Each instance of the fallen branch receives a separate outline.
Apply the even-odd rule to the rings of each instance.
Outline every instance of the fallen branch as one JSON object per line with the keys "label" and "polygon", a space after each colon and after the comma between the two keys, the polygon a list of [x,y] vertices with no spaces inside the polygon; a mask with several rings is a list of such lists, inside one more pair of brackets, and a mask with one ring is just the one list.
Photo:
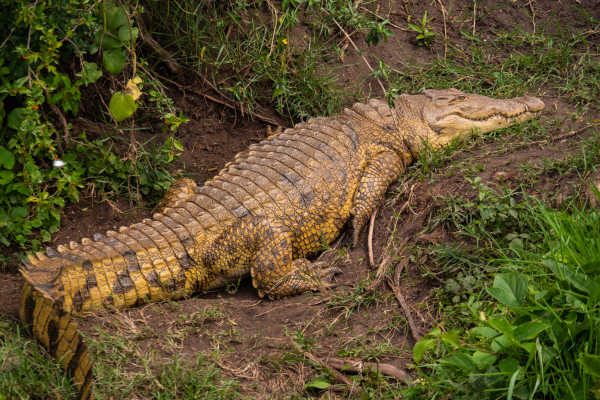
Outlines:
{"label": "fallen branch", "polygon": [[355,387],[354,383],[348,379],[345,375],[341,374],[337,369],[329,365],[324,361],[318,358],[311,353],[303,350],[301,346],[291,341],[289,341],[293,347],[306,357],[312,361],[328,369],[332,373],[334,374],[334,378],[340,383],[349,386],[349,387],[353,394],[360,394],[359,388]]}
{"label": "fallen branch", "polygon": [[328,358],[327,361],[328,365],[340,371],[358,374],[362,373],[363,370],[370,368],[381,371],[385,375],[393,377],[406,384],[410,384],[411,379],[408,373],[392,365],[379,363],[358,362],[354,362],[333,358]]}
{"label": "fallen branch", "polygon": [[368,247],[369,259],[369,263],[372,269],[374,267],[373,246],[372,242],[373,236],[374,224],[376,217],[378,209],[376,208],[373,212],[371,216],[368,235]]}
{"label": "fallen branch", "polygon": [[173,55],[167,51],[162,48],[148,33],[146,29],[144,24],[139,21],[138,20],[138,24],[140,29],[141,36],[145,44],[146,44],[154,50],[166,64],[173,74],[179,75],[184,73],[185,69],[173,60]]}
{"label": "fallen branch", "polygon": [[412,318],[409,307],[404,298],[401,292],[399,287],[395,285],[391,278],[388,275],[387,280],[388,284],[394,293],[402,307],[409,323],[414,339],[418,342],[421,338],[417,328]]}

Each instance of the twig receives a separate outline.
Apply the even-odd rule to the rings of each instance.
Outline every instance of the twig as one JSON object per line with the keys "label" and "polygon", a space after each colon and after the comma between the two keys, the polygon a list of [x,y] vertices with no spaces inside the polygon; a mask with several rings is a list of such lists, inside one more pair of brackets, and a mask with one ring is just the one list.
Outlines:
{"label": "twig", "polygon": [[535,15],[535,11],[533,7],[532,2],[534,0],[529,0],[529,5],[532,12],[532,18],[533,30],[533,34],[535,37],[536,30]]}
{"label": "twig", "polygon": [[443,14],[444,24],[444,44],[445,56],[446,58],[447,48],[447,31],[446,24],[447,16],[447,12],[441,1],[442,0],[437,0],[441,8],[442,14]]}
{"label": "twig", "polygon": [[417,342],[421,340],[420,335],[411,315],[410,310],[401,292],[399,287],[395,285],[391,278],[388,276],[386,276],[388,284],[394,293],[396,297],[400,303],[403,309],[408,321],[414,338]]}
{"label": "twig", "polygon": [[358,374],[362,373],[363,370],[371,367],[374,369],[379,370],[385,375],[393,377],[406,384],[410,383],[411,379],[408,373],[390,364],[384,364],[364,362],[355,362],[332,358],[327,358],[327,364],[340,371],[348,372]]}
{"label": "twig", "polygon": [[179,75],[184,73],[185,69],[173,60],[173,55],[164,49],[149,35],[147,30],[144,24],[141,20],[138,20],[138,24],[140,29],[140,32],[145,44],[146,44],[154,50],[166,64],[173,74]]}
{"label": "twig", "polygon": [[[234,102],[232,106],[230,103],[219,100],[196,89],[190,86],[185,87],[180,84],[158,74],[155,75],[165,81],[176,85],[179,89],[184,90],[188,90],[196,94],[204,97],[210,100],[223,105],[231,109],[236,110],[244,111],[249,114],[265,122],[278,127],[282,126],[276,121],[267,117],[265,117],[250,111],[242,106],[235,103]],[[209,85],[211,89],[218,93],[222,96],[229,101],[229,99],[219,91],[205,78],[201,75],[198,75],[203,79],[205,83]]]}
{"label": "twig", "polygon": [[353,382],[349,380],[346,376],[340,373],[337,369],[330,366],[325,362],[312,354],[303,350],[302,347],[295,343],[290,340],[291,345],[298,351],[312,361],[328,369],[334,376],[337,381],[350,387],[353,394],[360,394],[360,389],[356,388]]}
{"label": "twig", "polygon": [[[64,135],[64,141],[66,146],[70,145],[69,144],[68,138],[69,138],[68,126],[65,118],[58,107],[49,101],[48,103],[52,110],[59,118],[61,122]],[[48,91],[46,89],[46,97],[50,100],[50,96]],[[58,136],[57,139],[58,141]]]}
{"label": "twig", "polygon": [[474,0],[473,17],[473,30],[472,35],[475,36],[476,28],[476,10],[477,4],[475,0]]}
{"label": "twig", "polygon": [[368,245],[369,259],[369,263],[372,269],[374,267],[373,246],[372,242],[373,236],[374,224],[376,217],[378,209],[376,208],[373,212],[371,216],[368,235]]}
{"label": "twig", "polygon": [[[347,39],[352,45],[357,53],[360,54],[363,60],[372,73],[373,72],[374,72],[373,68],[371,67],[369,63],[361,52],[360,52],[355,44],[347,33],[340,25],[335,18],[332,18],[333,21],[338,27],[346,37]],[[377,81],[380,85],[383,91],[383,92],[385,96],[386,91],[382,83],[379,79],[380,78],[376,78]]]}

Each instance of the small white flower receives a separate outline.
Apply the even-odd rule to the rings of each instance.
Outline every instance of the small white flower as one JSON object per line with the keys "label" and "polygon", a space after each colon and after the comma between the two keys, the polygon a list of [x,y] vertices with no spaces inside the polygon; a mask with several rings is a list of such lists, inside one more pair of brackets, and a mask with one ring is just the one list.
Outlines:
{"label": "small white flower", "polygon": [[56,167],[60,168],[61,167],[65,165],[66,163],[60,159],[57,159],[53,161],[53,166]]}

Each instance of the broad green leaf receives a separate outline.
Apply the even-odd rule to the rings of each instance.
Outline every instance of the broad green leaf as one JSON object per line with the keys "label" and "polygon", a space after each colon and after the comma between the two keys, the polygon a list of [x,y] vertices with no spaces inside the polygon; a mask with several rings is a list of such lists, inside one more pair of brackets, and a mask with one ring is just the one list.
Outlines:
{"label": "broad green leaf", "polygon": [[505,335],[501,335],[493,340],[491,346],[493,351],[497,353],[510,346],[511,346],[511,342],[510,341]]}
{"label": "broad green leaf", "polygon": [[581,268],[586,274],[590,276],[594,276],[600,273],[600,261],[593,261],[581,266]]}
{"label": "broad green leaf", "polygon": [[125,119],[129,117],[134,113],[137,108],[135,101],[132,96],[128,94],[124,95],[120,92],[116,92],[111,99],[109,105],[110,112],[117,122],[120,122]]}
{"label": "broad green leaf", "polygon": [[131,27],[131,32],[128,24],[125,24],[120,27],[118,32],[118,36],[120,40],[125,41],[130,41],[131,39],[131,35],[133,35],[133,39],[135,40],[138,36],[138,28],[134,27]]}
{"label": "broad green leaf", "polygon": [[528,322],[521,325],[514,329],[514,333],[516,341],[521,341],[534,339],[540,333],[550,327],[549,325],[541,322]]}
{"label": "broad green leaf", "polygon": [[440,359],[439,362],[441,363],[453,365],[463,369],[470,370],[476,370],[476,366],[471,355],[464,353],[452,356],[448,359]]}
{"label": "broad green leaf", "polygon": [[12,171],[8,171],[4,170],[5,171],[0,171],[0,185],[6,185],[11,182],[14,178],[14,174]]}
{"label": "broad green leaf", "polygon": [[102,71],[98,70],[98,66],[96,63],[84,61],[84,66],[82,72],[76,74],[76,76],[80,77],[82,82],[87,86],[89,83],[93,83],[97,81],[102,75]]}
{"label": "broad green leaf", "polygon": [[14,166],[15,161],[14,156],[11,152],[5,149],[4,147],[0,146],[0,165],[1,165],[6,169],[12,169]]}
{"label": "broad green leaf", "polygon": [[310,389],[315,389],[322,390],[327,389],[330,385],[330,384],[324,377],[320,377],[306,384],[304,388],[305,390]]}
{"label": "broad green leaf", "polygon": [[504,319],[498,318],[494,318],[489,320],[489,324],[494,328],[496,329],[509,338],[513,339],[514,337],[514,332],[512,326]]}
{"label": "broad green leaf", "polygon": [[41,229],[40,232],[42,239],[43,242],[50,242],[51,240],[51,236],[49,232],[45,230]]}
{"label": "broad green leaf", "polygon": [[28,209],[24,207],[16,207],[11,210],[11,215],[18,217],[24,218],[27,217],[28,213]]}
{"label": "broad green leaf", "polygon": [[272,96],[272,100],[273,99],[278,96],[279,96],[284,93],[284,90],[282,89],[276,89],[273,94]]}
{"label": "broad green leaf", "polygon": [[489,365],[493,365],[497,358],[497,356],[493,354],[485,352],[480,351],[476,351],[473,355],[473,360],[475,364],[476,364],[478,368],[483,369]]}
{"label": "broad green leaf", "polygon": [[576,360],[582,365],[585,372],[598,378],[600,378],[600,356],[587,354]]}
{"label": "broad green leaf", "polygon": [[8,127],[17,130],[20,128],[22,121],[23,123],[23,118],[22,114],[25,112],[25,108],[14,108],[9,114],[7,118],[7,123]]}
{"label": "broad green leaf", "polygon": [[103,65],[106,70],[113,75],[116,75],[120,74],[126,62],[126,58],[120,49],[114,49],[103,52],[103,58],[104,60]]}
{"label": "broad green leaf", "polygon": [[511,375],[520,370],[520,366],[518,360],[514,358],[510,357],[502,360],[499,362],[498,367],[500,371],[506,374],[510,374]]}
{"label": "broad green leaf", "polygon": [[432,348],[435,344],[436,339],[421,339],[420,341],[416,343],[413,349],[413,357],[414,361],[418,364],[422,359],[424,355],[427,350]]}
{"label": "broad green leaf", "polygon": [[117,49],[122,47],[123,45],[121,41],[105,33],[103,36],[103,31],[99,31],[95,33],[94,40],[99,45],[101,44],[102,49],[107,50]]}
{"label": "broad green leaf", "polygon": [[442,340],[448,343],[454,347],[460,347],[460,344],[459,337],[458,333],[452,330],[445,333],[440,336]]}
{"label": "broad green leaf", "polygon": [[499,336],[499,333],[495,330],[491,328],[487,327],[476,327],[470,331],[481,335],[488,338],[493,338]]}
{"label": "broad green leaf", "polygon": [[[114,2],[111,0],[106,0],[104,3],[106,19],[106,23],[107,29],[111,31],[116,30],[120,26],[128,22],[126,13],[118,2]],[[104,14],[101,10],[100,15],[101,19],[104,20]]]}
{"label": "broad green leaf", "polygon": [[495,277],[493,285],[493,288],[486,288],[489,294],[501,303],[510,307],[520,307],[525,299],[527,292],[527,281],[522,275],[515,272],[509,272],[511,273],[500,274]]}

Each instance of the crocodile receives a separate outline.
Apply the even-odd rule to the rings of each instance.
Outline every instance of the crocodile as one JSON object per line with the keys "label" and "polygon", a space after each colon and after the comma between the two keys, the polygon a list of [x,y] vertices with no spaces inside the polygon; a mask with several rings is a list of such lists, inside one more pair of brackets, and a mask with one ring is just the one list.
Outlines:
{"label": "crocodile", "polygon": [[100,307],[121,309],[151,302],[173,299],[217,288],[249,276],[260,297],[277,299],[328,286],[339,269],[321,262],[312,263],[306,258],[337,238],[348,223],[352,226],[354,242],[389,188],[419,156],[425,146],[435,150],[458,138],[465,138],[477,131],[486,133],[537,117],[545,104],[534,96],[499,100],[451,89],[441,90],[428,89],[413,95],[404,94],[395,99],[391,108],[386,101],[372,100],[367,104],[358,103],[335,116],[314,118],[273,135],[241,152],[216,177],[200,187],[186,177],[175,182],[149,218],[139,223],[85,239],[32,255],[20,266],[24,279],[20,300],[20,318],[33,334],[73,377],[80,398],[93,399],[93,375],[90,354],[73,317]]}

